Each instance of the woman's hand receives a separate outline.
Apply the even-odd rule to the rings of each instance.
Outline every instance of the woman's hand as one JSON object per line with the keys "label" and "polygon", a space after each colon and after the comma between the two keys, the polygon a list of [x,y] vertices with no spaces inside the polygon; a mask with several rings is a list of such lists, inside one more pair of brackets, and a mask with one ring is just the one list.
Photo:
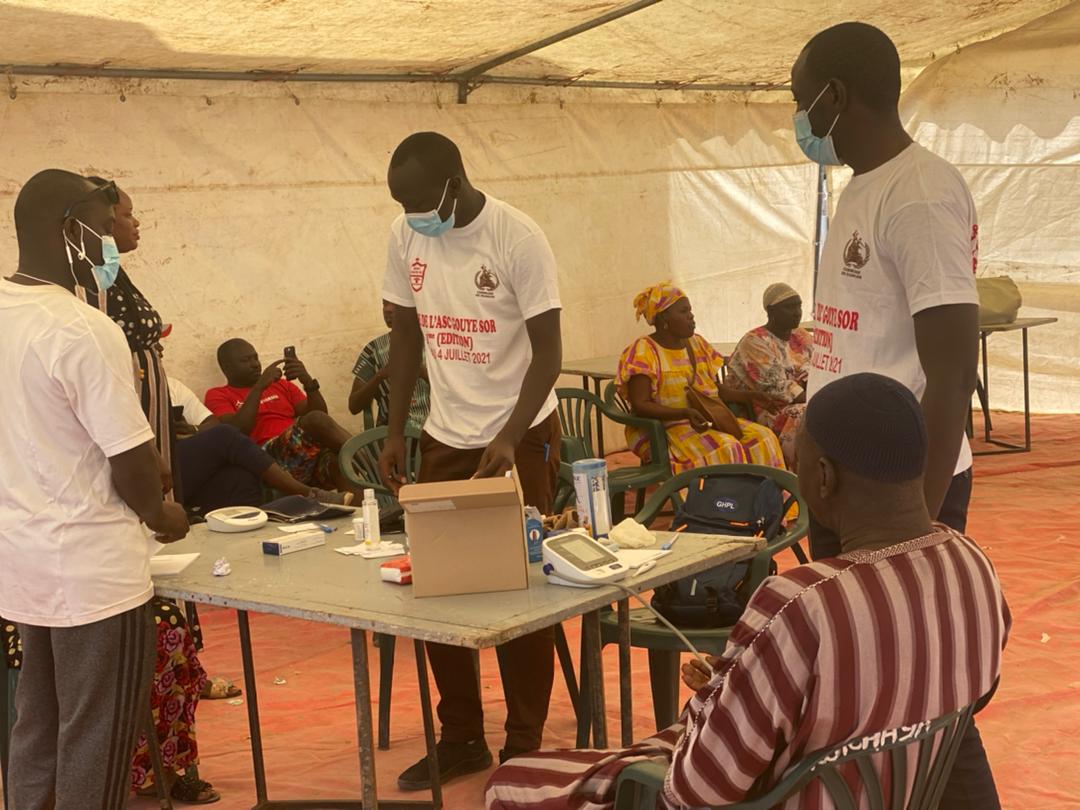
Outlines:
{"label": "woman's hand", "polygon": [[692,408],[687,408],[685,412],[685,418],[689,421],[692,428],[699,433],[703,433],[713,427],[713,424],[703,415],[698,411]]}

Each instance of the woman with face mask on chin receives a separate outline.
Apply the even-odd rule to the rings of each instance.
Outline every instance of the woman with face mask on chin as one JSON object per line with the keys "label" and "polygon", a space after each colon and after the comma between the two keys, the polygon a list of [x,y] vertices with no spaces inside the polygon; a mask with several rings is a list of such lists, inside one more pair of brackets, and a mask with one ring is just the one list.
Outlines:
{"label": "woman with face mask on chin", "polygon": [[[690,302],[684,292],[669,283],[662,283],[648,288],[637,296],[634,303],[637,315],[655,328],[652,334],[639,338],[623,351],[618,367],[616,384],[635,415],[663,421],[667,433],[670,458],[674,473],[709,465],[747,463],[784,468],[783,456],[777,437],[766,427],[740,418],[741,438],[717,429],[701,411],[691,406],[688,400],[688,387],[710,397],[747,404],[755,399],[751,393],[728,388],[718,381],[723,359],[707,340],[698,335]],[[632,450],[647,462],[649,446],[645,436],[632,427],[627,427],[627,440]]]}
{"label": "woman with face mask on chin", "polygon": [[[194,714],[200,696],[233,697],[240,692],[219,678],[210,683],[196,653],[203,645],[196,612],[194,624],[189,625],[182,610],[168,600],[154,598],[153,603],[157,629],[158,659],[151,699],[166,776],[173,800],[191,803],[209,803],[221,798],[208,782],[199,779],[195,766],[198,760],[194,729]],[[109,267],[106,272],[93,272],[97,288],[76,284],[75,293],[81,300],[105,313],[122,328],[131,350],[136,376],[134,383],[154,435],[162,465],[173,485],[163,494],[166,499],[182,502],[174,461],[175,435],[168,384],[159,343],[165,330],[161,317],[120,266],[113,275]],[[113,237],[120,255],[134,251],[139,243],[139,225],[130,196],[118,187],[114,209]],[[152,768],[145,734],[138,741],[132,765],[132,788],[146,795],[154,795]],[[96,176],[88,179],[103,186],[108,182]],[[165,713],[167,703],[174,707]]]}

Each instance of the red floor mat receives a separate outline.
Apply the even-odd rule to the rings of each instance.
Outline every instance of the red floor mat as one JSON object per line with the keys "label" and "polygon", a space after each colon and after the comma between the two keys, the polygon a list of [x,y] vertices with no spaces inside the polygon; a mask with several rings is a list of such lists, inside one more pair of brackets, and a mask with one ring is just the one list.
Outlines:
{"label": "red floor mat", "polygon": [[[1034,417],[1035,450],[1029,454],[978,458],[969,532],[988,551],[1001,577],[1014,618],[1001,688],[978,720],[1006,809],[1080,808],[1077,729],[1080,725],[1080,561],[1074,502],[1080,487],[1080,415]],[[252,615],[252,627],[271,798],[357,796],[359,788],[348,632],[323,625]],[[206,700],[199,708],[198,737],[202,753],[201,775],[221,790],[221,810],[252,807],[254,796],[245,706]],[[391,751],[377,753],[380,797],[405,797],[395,788],[396,775],[424,753],[411,642],[399,641],[395,668]],[[207,647],[202,660],[210,673],[241,680],[235,616],[229,610],[203,610]],[[500,747],[505,716],[494,654],[488,650],[482,657],[487,734],[494,751]],[[550,747],[573,745],[575,725],[566,690],[557,676],[545,741]],[[651,705],[644,652],[634,651],[635,731],[639,737],[651,729]],[[481,807],[485,773],[452,782],[444,791],[449,810]],[[619,741],[615,648],[605,651],[610,738]],[[995,414],[998,432],[1019,435],[1023,424],[1016,415]],[[565,625],[572,649],[576,650],[579,622]],[[377,660],[372,650],[373,689],[377,689]],[[149,800],[133,800],[132,807],[154,807]]]}

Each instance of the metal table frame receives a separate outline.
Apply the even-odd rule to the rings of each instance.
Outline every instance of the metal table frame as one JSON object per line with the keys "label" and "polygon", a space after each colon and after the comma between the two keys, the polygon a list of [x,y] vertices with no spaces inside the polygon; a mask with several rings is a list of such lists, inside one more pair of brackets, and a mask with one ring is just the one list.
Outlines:
{"label": "metal table frame", "polygon": [[[300,610],[284,601],[275,602],[261,591],[229,594],[229,585],[215,583],[214,593],[209,586],[185,583],[181,576],[156,579],[158,595],[233,608],[237,612],[257,801],[253,810],[353,809],[358,808],[442,808],[442,792],[437,778],[438,766],[425,640],[437,640],[432,618],[405,628],[376,620],[368,610],[343,606],[335,612],[321,605]],[[282,800],[270,799],[263,750],[249,612],[264,612],[348,626],[351,638],[362,799],[300,799]],[[378,800],[375,764],[375,746],[367,639],[369,631],[414,637],[414,641],[425,742],[433,775],[430,801]],[[622,739],[628,744],[632,739],[629,609],[621,593],[610,586],[585,590],[561,589],[548,615],[539,614],[525,625],[503,626],[496,622],[463,638],[464,646],[489,647],[578,615],[582,618],[582,677],[588,685],[587,691],[578,691],[574,708],[580,723],[582,716],[589,716],[593,745],[605,748],[608,743],[600,632],[600,611],[619,601],[620,632],[619,647]],[[672,554],[633,583],[636,590],[645,591],[727,561],[749,559],[764,543],[752,538],[719,546],[710,538],[704,538],[696,545],[692,535],[683,535]],[[179,552],[201,549],[199,538],[221,543],[238,535],[212,535],[206,528],[195,527],[200,530],[175,549]],[[213,559],[214,550],[197,560]],[[314,560],[318,550],[311,550],[309,560]],[[289,558],[270,558],[288,564]],[[535,570],[530,578],[544,577]],[[567,595],[575,599],[568,605]]]}
{"label": "metal table frame", "polygon": [[[986,398],[986,408],[983,425],[983,439],[988,444],[993,445],[999,449],[975,451],[972,455],[979,456],[1010,454],[1031,452],[1031,424],[1028,332],[1030,328],[1056,323],[1058,319],[1051,317],[1045,318],[1020,318],[1008,324],[980,326],[980,341],[982,380]],[[989,415],[989,400],[990,394],[988,352],[988,335],[1010,331],[1022,331],[1022,368],[1024,403],[1024,441],[1021,445],[992,437],[992,425]]]}

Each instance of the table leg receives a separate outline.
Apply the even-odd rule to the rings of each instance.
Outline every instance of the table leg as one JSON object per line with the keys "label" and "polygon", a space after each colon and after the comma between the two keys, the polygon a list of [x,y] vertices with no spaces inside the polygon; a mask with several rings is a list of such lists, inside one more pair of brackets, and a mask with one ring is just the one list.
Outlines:
{"label": "table leg", "polygon": [[598,610],[583,615],[583,638],[585,645],[585,662],[588,672],[588,683],[589,687],[588,698],[590,705],[590,718],[593,731],[593,745],[598,748],[607,748],[606,712],[601,651],[600,619]]}
{"label": "table leg", "polygon": [[257,802],[260,807],[267,802],[267,787],[261,735],[248,611],[238,609],[237,614],[245,689],[245,699],[247,707]]}
{"label": "table leg", "polygon": [[415,654],[422,711],[422,715],[429,766],[433,807],[437,810],[443,806],[440,781],[437,749],[427,666],[425,645],[423,641],[414,640]]}
{"label": "table leg", "polygon": [[[1022,328],[1022,357],[1024,404],[1024,443],[1020,444],[991,437],[992,430],[989,415],[984,418],[984,437],[986,442],[1000,449],[974,452],[974,456],[1020,453],[1031,452],[1030,382],[1028,335],[1028,328]],[[987,348],[987,333],[981,333],[981,343],[984,392],[988,403],[989,399]]]}
{"label": "table leg", "polygon": [[1031,423],[1030,400],[1029,369],[1028,328],[1023,328],[1022,333],[1023,384],[1024,397],[1025,450],[1030,452],[1031,448]]}
{"label": "table leg", "polygon": [[[597,443],[598,456],[602,459],[605,457],[603,415],[598,408],[596,415]],[[602,382],[600,378],[594,378],[595,395],[602,400],[601,388]]]}
{"label": "table leg", "polygon": [[989,404],[990,400],[988,371],[987,340],[987,333],[984,332],[980,334],[981,343],[982,373],[983,386],[987,404],[984,416],[984,440],[989,443],[990,439],[991,427],[989,417]]}
{"label": "table leg", "polygon": [[633,734],[631,653],[630,636],[629,603],[627,599],[621,599],[617,604],[619,657],[620,691],[620,720],[621,742],[624,747],[628,747],[633,744]]}
{"label": "table leg", "polygon": [[374,740],[371,704],[371,694],[368,664],[367,633],[363,630],[353,628],[350,632],[352,650],[360,766],[362,785],[363,807],[369,810],[373,810],[378,807],[376,776],[374,758]]}
{"label": "table leg", "polygon": [[577,717],[577,734],[575,747],[579,749],[588,748],[590,739],[592,709],[590,699],[590,667],[588,663],[588,635],[586,631],[586,621],[583,615],[582,620],[579,650],[580,673],[579,684],[579,697]]}

